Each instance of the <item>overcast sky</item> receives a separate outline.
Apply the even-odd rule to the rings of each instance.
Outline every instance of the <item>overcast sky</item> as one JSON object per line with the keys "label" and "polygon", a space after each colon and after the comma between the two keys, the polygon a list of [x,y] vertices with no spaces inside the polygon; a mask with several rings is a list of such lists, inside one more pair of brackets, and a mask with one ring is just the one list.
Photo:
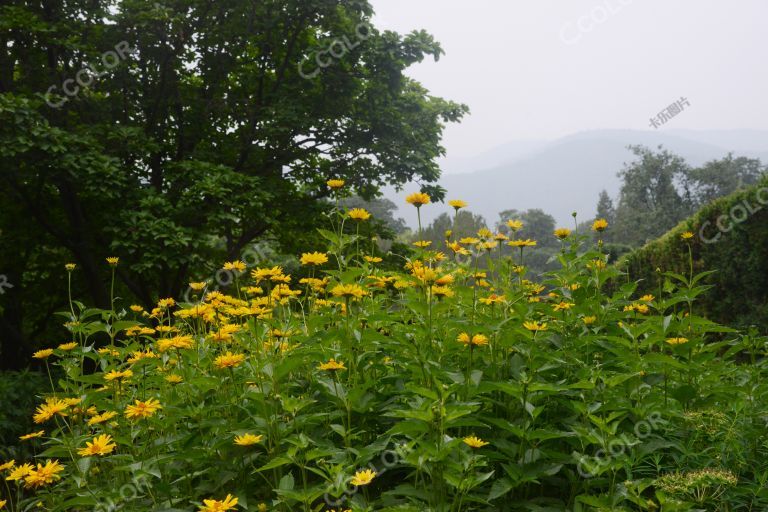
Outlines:
{"label": "overcast sky", "polygon": [[437,62],[429,61],[412,67],[409,73],[436,95],[468,104],[472,113],[461,124],[449,126],[443,139],[450,157],[468,157],[514,139],[551,139],[584,130],[608,128],[649,129],[650,118],[683,96],[691,105],[660,129],[768,129],[768,0],[371,0],[376,10],[375,26],[404,33],[423,28],[436,37],[447,54]]}

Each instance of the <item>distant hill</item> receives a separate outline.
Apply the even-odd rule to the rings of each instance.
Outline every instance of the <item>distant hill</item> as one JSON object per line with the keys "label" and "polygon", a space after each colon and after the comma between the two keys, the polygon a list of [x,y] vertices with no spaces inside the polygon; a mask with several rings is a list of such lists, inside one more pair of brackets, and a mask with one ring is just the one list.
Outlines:
{"label": "distant hill", "polygon": [[[625,148],[629,145],[662,146],[686,159],[689,164],[696,165],[725,156],[730,150],[739,156],[747,156],[768,162],[768,131],[747,130],[717,131],[676,130],[670,131],[599,130],[578,133],[547,143],[539,141],[517,141],[482,154],[476,160],[463,158],[450,163],[451,174],[444,174],[440,182],[448,191],[447,199],[460,198],[468,202],[472,211],[481,214],[491,225],[498,220],[498,213],[506,209],[541,208],[554,216],[559,224],[571,225],[571,212],[577,211],[580,219],[585,220],[593,216],[599,192],[604,188],[614,197],[618,192],[620,184],[617,174],[634,156]],[[388,189],[384,194],[400,207],[399,215],[411,226],[415,226],[415,216],[412,208],[404,208],[404,195],[419,188],[414,185],[401,194]],[[441,213],[451,211],[449,206],[437,203],[422,210],[422,222],[428,223]],[[507,160],[488,168],[481,166],[485,163],[507,157]],[[460,166],[464,166],[465,171],[460,173]]]}

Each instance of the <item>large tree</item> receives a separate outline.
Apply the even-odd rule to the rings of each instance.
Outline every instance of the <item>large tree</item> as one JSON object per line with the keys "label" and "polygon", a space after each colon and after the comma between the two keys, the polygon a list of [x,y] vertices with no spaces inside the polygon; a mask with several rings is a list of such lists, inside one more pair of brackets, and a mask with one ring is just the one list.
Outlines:
{"label": "large tree", "polygon": [[428,57],[438,58],[443,51],[430,35],[422,31],[403,36],[371,26],[372,7],[366,0],[121,0],[11,0],[0,7],[0,164],[2,168],[0,224],[3,240],[14,244],[1,250],[0,272],[19,284],[2,295],[4,307],[17,310],[2,317],[4,360],[16,359],[29,348],[29,328],[43,313],[60,306],[61,265],[70,260],[78,264],[74,289],[98,307],[108,304],[108,274],[102,262],[106,255],[121,256],[118,272],[122,292],[148,305],[159,296],[177,295],[191,275],[198,275],[207,267],[238,256],[249,243],[267,236],[296,246],[319,218],[329,192],[323,183],[330,177],[342,178],[363,197],[373,197],[384,183],[398,186],[414,179],[439,199],[437,157],[444,153],[440,143],[444,123],[460,120],[467,107],[431,96],[421,85],[403,74],[407,67]]}
{"label": "large tree", "polygon": [[682,158],[660,147],[657,151],[641,146],[632,146],[628,148],[635,154],[636,160],[626,165],[619,175],[623,181],[616,210],[616,224],[613,229],[615,239],[631,245],[638,246],[663,234],[693,212],[694,206],[690,191],[685,185],[690,168]]}
{"label": "large tree", "polygon": [[717,198],[730,194],[740,188],[755,184],[765,172],[765,167],[759,159],[753,159],[745,157],[734,157],[731,152],[723,158],[706,162],[702,167],[691,169],[687,176],[688,186],[691,190],[693,199],[697,208]]}

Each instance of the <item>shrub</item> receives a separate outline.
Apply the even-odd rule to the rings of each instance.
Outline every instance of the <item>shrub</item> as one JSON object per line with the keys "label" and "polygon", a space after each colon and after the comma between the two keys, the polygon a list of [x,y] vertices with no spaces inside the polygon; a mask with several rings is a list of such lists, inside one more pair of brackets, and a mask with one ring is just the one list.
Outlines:
{"label": "shrub", "polygon": [[[741,327],[752,325],[768,326],[768,207],[768,177],[755,185],[714,201],[658,239],[624,257],[620,265],[645,290],[655,290],[666,283],[668,287],[675,285],[655,270],[660,269],[688,272],[687,245],[691,245],[694,261],[694,270],[711,269],[717,271],[707,279],[715,287],[698,298],[699,305],[707,315],[718,322]],[[681,239],[680,235],[687,230],[695,235],[689,243]]]}

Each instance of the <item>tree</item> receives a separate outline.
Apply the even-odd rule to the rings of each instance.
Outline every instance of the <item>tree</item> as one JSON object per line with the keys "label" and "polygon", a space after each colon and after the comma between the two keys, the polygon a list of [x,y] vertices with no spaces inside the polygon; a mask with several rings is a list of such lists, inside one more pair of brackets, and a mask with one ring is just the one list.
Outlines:
{"label": "tree", "polygon": [[[299,246],[327,206],[327,178],[342,178],[363,197],[371,198],[384,183],[399,187],[414,179],[439,200],[437,157],[444,153],[440,140],[445,123],[459,121],[467,107],[435,97],[403,73],[410,64],[443,54],[440,45],[423,30],[403,36],[371,26],[372,7],[366,0],[227,0],[216,2],[197,0],[76,0],[65,2],[34,2],[15,0],[0,6],[0,164],[2,168],[0,229],[20,250],[3,250],[0,270],[29,285],[13,289],[20,304],[18,314],[3,317],[3,345],[19,353],[30,350],[27,312],[49,308],[35,304],[32,296],[64,306],[64,297],[46,295],[40,277],[61,275],[61,265],[69,259],[77,264],[75,291],[86,291],[89,302],[104,308],[109,302],[108,271],[102,261],[109,255],[119,255],[119,294],[150,306],[159,296],[176,296],[191,276],[211,272],[224,261],[237,258],[252,241],[269,237],[289,246]],[[18,355],[2,358],[13,365]],[[30,260],[40,265],[32,272]]]}
{"label": "tree", "polygon": [[755,184],[766,171],[760,160],[743,157],[735,157],[730,153],[725,157],[719,160],[713,160],[706,163],[700,168],[691,169],[687,176],[688,185],[692,192],[692,198],[697,208],[706,204],[717,198],[730,194],[740,188]]}
{"label": "tree", "polygon": [[[479,230],[487,226],[486,222],[482,215],[473,213],[467,210],[460,210],[456,216],[450,215],[447,213],[442,213],[438,216],[423,230],[421,239],[433,242],[431,248],[446,251],[445,240],[446,231],[452,231],[451,240],[456,241],[464,237],[476,237]],[[418,234],[414,233],[414,240],[418,239]]]}
{"label": "tree", "polygon": [[[611,199],[606,190],[602,190],[599,197],[596,209],[596,219],[603,219],[607,220],[610,226],[615,225],[615,210],[612,199]],[[605,232],[602,236],[602,239],[606,242],[612,241],[613,230]]]}
{"label": "tree", "polygon": [[538,247],[559,247],[557,240],[553,234],[556,225],[554,217],[540,209],[535,208],[520,212],[514,209],[502,211],[500,214],[500,220],[496,228],[503,233],[509,233],[509,229],[505,223],[509,220],[521,220],[523,223],[523,227],[519,232],[520,237],[533,239],[537,241]]}
{"label": "tree", "polygon": [[614,240],[620,242],[638,246],[663,234],[693,212],[694,205],[690,191],[684,186],[690,169],[683,159],[660,147],[656,152],[641,146],[630,146],[630,149],[638,159],[626,165],[619,175],[623,181],[620,192],[615,221]]}

